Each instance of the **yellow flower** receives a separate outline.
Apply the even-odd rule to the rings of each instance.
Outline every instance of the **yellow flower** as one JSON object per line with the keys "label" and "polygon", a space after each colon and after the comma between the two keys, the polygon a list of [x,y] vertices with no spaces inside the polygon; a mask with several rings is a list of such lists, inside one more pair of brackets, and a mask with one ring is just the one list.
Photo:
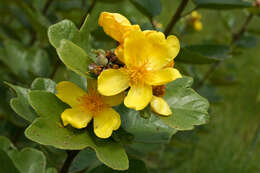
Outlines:
{"label": "yellow flower", "polygon": [[201,21],[195,21],[193,24],[194,29],[197,31],[201,31],[203,29],[203,25]]}
{"label": "yellow flower", "polygon": [[[152,86],[163,85],[176,79],[182,77],[178,70],[167,66],[177,55],[180,49],[180,45],[178,39],[174,36],[169,36],[166,40],[163,32],[151,31],[138,31],[134,30],[125,38],[124,43],[124,47],[123,52],[125,67],[118,69],[109,69],[105,70],[99,75],[98,80],[98,91],[103,95],[110,96],[118,94],[126,89],[130,86],[130,90],[124,100],[124,104],[128,107],[137,110],[141,110],[145,108],[154,98],[152,92]],[[163,110],[163,108],[157,106],[158,110]],[[158,102],[154,102],[153,105],[158,105]]]}
{"label": "yellow flower", "polygon": [[193,28],[197,31],[201,31],[203,29],[203,25],[201,21],[201,16],[197,11],[193,11],[191,14]]}
{"label": "yellow flower", "polygon": [[71,106],[71,108],[67,109],[61,114],[61,118],[64,125],[65,126],[69,124],[75,128],[81,129],[86,127],[93,118],[94,126],[94,132],[98,137],[103,138],[107,138],[111,136],[112,132],[120,127],[121,123],[120,116],[111,106],[115,106],[120,104],[122,102],[124,97],[123,93],[110,97],[103,96],[98,93],[96,89],[96,82],[88,83],[88,92],[86,92],[73,83],[66,81],[58,83],[56,88],[57,92],[56,96],[64,102]]}
{"label": "yellow flower", "polygon": [[115,53],[119,59],[123,62],[123,46],[125,38],[128,36],[131,31],[136,30],[140,31],[141,30],[139,26],[140,25],[131,25],[131,24],[128,19],[120,14],[116,13],[114,13],[102,12],[99,18],[99,24],[102,28],[103,27],[104,32],[115,40],[119,42],[120,45],[115,49]]}

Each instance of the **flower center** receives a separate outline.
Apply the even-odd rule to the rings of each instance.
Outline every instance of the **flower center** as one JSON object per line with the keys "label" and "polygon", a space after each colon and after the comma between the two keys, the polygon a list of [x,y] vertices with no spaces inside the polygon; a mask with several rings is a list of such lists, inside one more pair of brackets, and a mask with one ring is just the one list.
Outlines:
{"label": "flower center", "polygon": [[147,67],[147,63],[145,63],[139,66],[134,66],[126,67],[125,70],[126,68],[126,73],[127,73],[130,79],[130,84],[143,83],[145,83],[145,79],[147,75],[149,72],[148,68]]}
{"label": "flower center", "polygon": [[104,101],[101,95],[99,94],[95,91],[96,92],[90,92],[81,97],[80,100],[81,104],[79,105],[83,108],[82,109],[88,112],[91,112],[92,116],[93,116],[97,115],[100,111],[109,106],[104,102]]}

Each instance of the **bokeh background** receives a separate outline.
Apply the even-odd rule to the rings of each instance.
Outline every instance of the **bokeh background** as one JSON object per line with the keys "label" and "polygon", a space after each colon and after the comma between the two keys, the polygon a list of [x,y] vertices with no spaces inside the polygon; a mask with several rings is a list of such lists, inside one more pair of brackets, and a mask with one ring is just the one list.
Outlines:
{"label": "bokeh background", "polygon": [[[196,128],[192,131],[179,132],[173,136],[171,142],[167,145],[159,145],[143,144],[143,150],[133,151],[133,155],[145,161],[150,172],[159,173],[220,173],[227,172],[256,173],[260,172],[260,65],[260,17],[255,14],[247,26],[245,31],[237,41],[231,44],[233,34],[239,31],[250,14],[247,9],[218,10],[214,9],[197,9],[202,17],[203,29],[199,32],[186,27],[187,17],[182,17],[171,32],[181,40],[182,45],[211,44],[229,45],[231,49],[229,56],[225,58],[207,78],[202,84],[198,84],[212,67],[212,64],[189,64],[176,61],[176,66],[186,75],[194,77],[194,88],[210,101],[210,120],[208,124]],[[123,14],[133,23],[138,24],[144,29],[155,29],[164,31],[179,5],[181,0],[160,0],[161,5],[155,4],[146,8],[152,8],[157,16],[151,18],[146,14],[145,9],[138,8],[129,0],[97,0],[94,6],[91,0],[0,0],[0,134],[9,137],[17,147],[30,146],[34,145],[24,137],[23,132],[27,123],[12,111],[9,105],[10,100],[15,94],[2,82],[6,81],[28,87],[34,78],[39,76],[51,78],[57,82],[63,80],[80,81],[79,77],[65,68],[59,60],[54,49],[48,42],[47,33],[47,27],[64,19],[72,20],[79,27],[88,11],[91,15],[92,48],[101,48],[107,50],[115,47],[116,43],[103,33],[97,22],[99,15],[102,11],[115,12]],[[195,8],[194,4],[191,0],[185,9],[184,14]],[[32,57],[26,65],[24,57],[27,56]],[[60,158],[57,162],[64,162]],[[52,164],[57,165],[53,159]]]}

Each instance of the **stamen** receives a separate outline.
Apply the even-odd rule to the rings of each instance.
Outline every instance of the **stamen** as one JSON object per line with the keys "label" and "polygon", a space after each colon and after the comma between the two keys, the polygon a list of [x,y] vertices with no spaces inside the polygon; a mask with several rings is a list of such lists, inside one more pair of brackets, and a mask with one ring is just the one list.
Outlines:
{"label": "stamen", "polygon": [[101,95],[100,95],[95,91],[91,92],[89,92],[80,98],[81,105],[80,103],[80,105],[84,111],[91,112],[92,116],[93,116],[97,115],[100,111],[109,106],[103,101],[103,99]]}

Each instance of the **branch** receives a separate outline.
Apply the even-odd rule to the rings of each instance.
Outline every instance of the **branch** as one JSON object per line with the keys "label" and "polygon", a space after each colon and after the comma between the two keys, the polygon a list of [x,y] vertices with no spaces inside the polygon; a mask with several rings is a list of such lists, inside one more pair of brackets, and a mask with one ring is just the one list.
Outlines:
{"label": "branch", "polygon": [[181,17],[181,14],[185,8],[188,3],[189,0],[182,0],[182,1],[173,17],[172,18],[170,22],[167,26],[164,32],[165,35],[168,36],[172,29]]}
{"label": "branch", "polygon": [[79,152],[79,150],[69,150],[67,151],[68,155],[68,156],[62,168],[61,169],[60,173],[67,173],[69,172],[69,168],[74,159]]}
{"label": "branch", "polygon": [[42,12],[45,16],[47,12],[47,11],[49,8],[51,4],[54,0],[48,0],[45,5]]}
{"label": "branch", "polygon": [[250,14],[246,19],[240,30],[236,33],[235,32],[232,36],[232,42],[230,43],[233,43],[241,38],[242,35],[243,37],[243,33],[244,34],[246,30],[248,25],[253,18],[254,15],[252,14]]}
{"label": "branch", "polygon": [[88,9],[86,13],[83,17],[80,24],[81,27],[84,23],[85,19],[87,16],[87,15],[91,13],[94,8],[96,4],[97,0],[93,0],[92,3]]}

